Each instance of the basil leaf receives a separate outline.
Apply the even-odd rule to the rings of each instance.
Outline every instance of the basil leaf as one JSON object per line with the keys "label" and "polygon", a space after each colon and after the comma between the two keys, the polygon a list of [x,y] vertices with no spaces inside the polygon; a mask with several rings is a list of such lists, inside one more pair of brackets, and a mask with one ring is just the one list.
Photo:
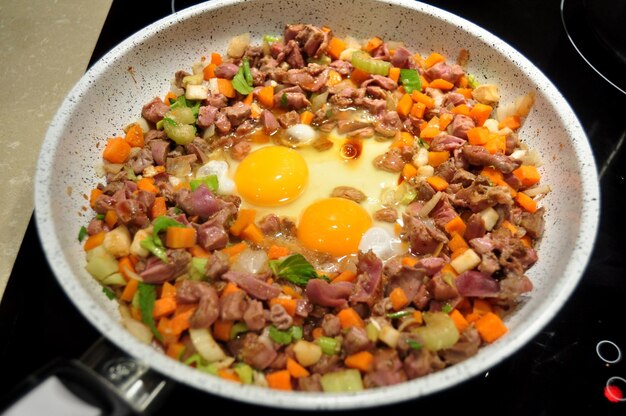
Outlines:
{"label": "basil leaf", "polygon": [[412,350],[419,350],[423,348],[423,345],[412,339],[407,339],[406,342]]}
{"label": "basil leaf", "polygon": [[282,260],[273,260],[269,262],[269,266],[276,277],[287,280],[295,284],[303,286],[307,284],[308,280],[316,278],[319,278],[312,265],[300,254],[294,254]]}
{"label": "basil leaf", "polygon": [[414,69],[400,69],[400,80],[405,89],[406,92],[410,94],[415,90],[420,91],[421,89],[421,82],[418,71]]}
{"label": "basil leaf", "polygon": [[146,238],[140,242],[140,246],[155,255],[165,263],[169,263],[169,259],[165,249],[156,245],[153,238]]}
{"label": "basil leaf", "polygon": [[197,179],[191,180],[190,183],[191,190],[194,191],[201,185],[204,184],[213,192],[217,192],[219,185],[218,179],[216,175],[211,175]]}
{"label": "basil leaf", "polygon": [[244,72],[244,65],[240,66],[238,71],[232,80],[232,85],[234,89],[238,92],[243,95],[248,95],[252,93],[253,89],[248,83],[245,77]]}
{"label": "basil leaf", "polygon": [[253,79],[250,68],[249,61],[247,58],[243,60],[243,74],[246,81],[249,86],[252,87],[253,85]]}
{"label": "basil leaf", "polygon": [[153,285],[142,283],[138,284],[139,307],[141,314],[142,322],[149,327],[157,340],[162,341],[162,337],[156,327],[153,316],[153,311],[156,299],[156,287]]}
{"label": "basil leaf", "polygon": [[282,345],[289,345],[292,341],[292,335],[288,332],[279,330],[272,324],[269,328],[269,335],[270,339],[275,342]]}
{"label": "basil leaf", "polygon": [[108,299],[112,300],[116,298],[116,295],[114,291],[109,288],[105,286],[103,286],[102,289],[103,293],[106,295]]}
{"label": "basil leaf", "polygon": [[87,231],[86,227],[82,226],[81,227],[78,234],[78,241],[81,242],[82,242],[87,235]]}

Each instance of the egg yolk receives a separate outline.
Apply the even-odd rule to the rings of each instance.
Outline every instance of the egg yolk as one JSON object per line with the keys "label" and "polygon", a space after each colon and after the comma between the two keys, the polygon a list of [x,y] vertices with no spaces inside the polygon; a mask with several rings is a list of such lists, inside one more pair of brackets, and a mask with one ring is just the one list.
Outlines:
{"label": "egg yolk", "polygon": [[362,235],[372,226],[372,220],[366,210],[354,201],[342,198],[326,198],[312,204],[304,210],[300,218],[297,235],[301,243],[307,248],[327,253],[336,256],[341,256],[358,252],[358,248]]}
{"label": "egg yolk", "polygon": [[304,190],[308,180],[308,167],[303,157],[295,150],[280,146],[267,146],[259,149],[249,154],[237,167],[234,178],[239,195],[248,202],[255,205],[271,207],[287,204],[300,196]]}

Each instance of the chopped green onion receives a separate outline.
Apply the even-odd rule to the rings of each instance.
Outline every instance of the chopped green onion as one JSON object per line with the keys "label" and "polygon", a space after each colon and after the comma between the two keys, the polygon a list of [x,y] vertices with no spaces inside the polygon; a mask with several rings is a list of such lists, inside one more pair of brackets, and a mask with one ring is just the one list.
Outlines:
{"label": "chopped green onion", "polygon": [[218,179],[216,175],[210,175],[208,176],[191,180],[190,185],[192,191],[195,191],[200,185],[205,184],[209,190],[213,192],[217,191],[219,186]]}
{"label": "chopped green onion", "polygon": [[407,339],[406,342],[412,350],[419,350],[423,348],[423,345],[412,339]]}
{"label": "chopped green onion", "polygon": [[249,86],[252,87],[253,85],[253,79],[250,68],[249,61],[247,58],[243,60],[243,74],[246,81]]}
{"label": "chopped green onion", "polygon": [[235,339],[239,334],[244,333],[248,331],[248,328],[246,324],[242,322],[237,322],[231,327],[230,334],[230,339]]}
{"label": "chopped green onion", "polygon": [[420,91],[422,86],[421,87],[421,82],[418,71],[414,69],[400,69],[400,81],[404,87],[406,92],[410,94],[415,90]]}
{"label": "chopped green onion", "polygon": [[323,353],[327,355],[334,355],[338,353],[340,345],[338,341],[334,338],[326,337],[323,336],[318,338],[315,342],[322,350]]}
{"label": "chopped green onion", "polygon": [[142,322],[149,327],[157,340],[162,341],[162,337],[156,327],[153,316],[153,311],[156,299],[156,287],[153,285],[140,282],[138,286],[138,296],[139,307],[141,314]]}
{"label": "chopped green onion", "polygon": [[387,76],[392,63],[386,61],[374,59],[370,55],[363,51],[356,51],[352,54],[351,63],[354,67],[370,74],[373,74]]}
{"label": "chopped green onion", "polygon": [[403,311],[399,311],[391,313],[386,314],[386,317],[392,319],[396,319],[404,317],[412,314],[414,312],[410,310],[401,310]]}
{"label": "chopped green onion", "polygon": [[78,241],[81,242],[82,242],[87,235],[88,232],[87,231],[86,227],[82,226],[81,227],[78,234]]}
{"label": "chopped green onion", "polygon": [[114,291],[109,288],[105,286],[103,286],[102,289],[103,293],[106,295],[108,299],[112,300],[116,298],[116,295]]}
{"label": "chopped green onion", "polygon": [[269,335],[270,339],[278,344],[285,345],[289,345],[292,341],[292,335],[286,331],[282,331],[278,329],[272,324],[269,328]]}
{"label": "chopped green onion", "polygon": [[199,370],[210,374],[216,376],[218,371],[217,363],[207,363],[205,359],[203,359],[197,352],[187,359],[184,363],[186,365],[195,365],[195,368]]}

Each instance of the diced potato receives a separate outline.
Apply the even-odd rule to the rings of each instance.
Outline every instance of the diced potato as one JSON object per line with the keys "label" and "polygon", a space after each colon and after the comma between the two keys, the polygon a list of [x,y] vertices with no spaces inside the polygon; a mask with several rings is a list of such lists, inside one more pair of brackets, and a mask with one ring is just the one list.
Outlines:
{"label": "diced potato", "polygon": [[304,340],[300,340],[295,344],[293,349],[296,359],[301,365],[305,367],[313,365],[319,361],[322,355],[322,349],[318,345]]}
{"label": "diced potato", "polygon": [[185,76],[182,81],[183,85],[187,88],[192,85],[198,85],[202,84],[203,80],[203,73],[193,75]]}
{"label": "diced potato", "polygon": [[500,99],[499,91],[497,86],[492,84],[482,84],[477,87],[472,91],[472,95],[474,99],[483,104],[490,105],[497,103]]}
{"label": "diced potato", "polygon": [[130,247],[130,253],[138,257],[144,258],[149,255],[149,251],[140,246],[141,241],[151,236],[152,228],[138,230],[134,237],[134,238]]}
{"label": "diced potato", "polygon": [[119,266],[117,260],[102,246],[98,246],[89,252],[96,252],[89,254],[85,268],[96,280],[101,281],[119,270]]}
{"label": "diced potato", "polygon": [[201,74],[203,74],[203,71],[205,67],[206,66],[204,62],[198,61],[199,62],[194,62],[192,65],[192,71],[194,75]]}
{"label": "diced potato", "polygon": [[110,254],[117,258],[130,255],[131,238],[128,230],[125,226],[121,225],[105,234],[103,245]]}
{"label": "diced potato", "polygon": [[392,348],[396,348],[400,336],[400,332],[391,326],[389,325],[383,327],[380,331],[378,336],[379,340],[383,342]]}
{"label": "diced potato", "polygon": [[489,207],[479,212],[479,214],[483,220],[485,227],[487,231],[491,231],[496,224],[499,218],[497,211],[491,207]]}
{"label": "diced potato", "polygon": [[208,96],[208,86],[202,84],[200,85],[188,85],[185,94],[185,98],[189,100],[205,100]]}
{"label": "diced potato", "polygon": [[454,268],[456,272],[460,274],[466,271],[470,270],[474,268],[480,264],[481,259],[474,250],[468,249],[449,263]]}

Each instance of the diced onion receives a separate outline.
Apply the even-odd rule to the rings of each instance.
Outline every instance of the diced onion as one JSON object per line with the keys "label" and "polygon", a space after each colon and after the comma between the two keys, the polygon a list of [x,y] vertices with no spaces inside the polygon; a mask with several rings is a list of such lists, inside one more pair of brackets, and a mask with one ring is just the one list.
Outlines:
{"label": "diced onion", "polygon": [[401,242],[385,229],[381,227],[372,227],[363,234],[359,246],[359,250],[364,253],[371,250],[380,258],[384,261],[402,252]]}
{"label": "diced onion", "polygon": [[148,345],[152,340],[153,334],[150,329],[144,324],[132,318],[127,317],[123,317],[121,321],[123,326],[133,335],[140,341]]}
{"label": "diced onion", "polygon": [[522,192],[532,198],[533,197],[551,192],[551,188],[550,186],[546,184],[547,185],[542,185],[532,188],[528,189]]}
{"label": "diced onion", "polygon": [[498,107],[497,114],[498,120],[502,121],[505,118],[509,116],[516,116],[523,117],[527,116],[535,101],[535,92],[531,92],[523,96],[517,98],[514,102]]}
{"label": "diced onion", "polygon": [[293,145],[298,146],[305,145],[311,142],[317,138],[317,133],[315,129],[311,126],[306,124],[296,124],[289,127],[286,132],[289,137],[289,143]]}
{"label": "diced onion", "polygon": [[418,213],[420,217],[424,218],[428,217],[429,213],[433,210],[440,200],[443,194],[441,192],[437,192],[430,200],[425,203]]}
{"label": "diced onion", "polygon": [[328,97],[329,93],[330,92],[326,91],[324,93],[318,94],[314,96],[311,100],[311,107],[313,112],[315,112],[323,107],[324,104],[326,104]]}
{"label": "diced onion", "polygon": [[263,271],[266,267],[268,259],[266,252],[262,250],[254,250],[250,248],[247,248],[238,255],[231,267],[231,270],[245,272],[255,274]]}
{"label": "diced onion", "polygon": [[228,358],[219,345],[213,338],[208,329],[204,328],[189,328],[189,333],[192,343],[202,358],[211,363]]}

